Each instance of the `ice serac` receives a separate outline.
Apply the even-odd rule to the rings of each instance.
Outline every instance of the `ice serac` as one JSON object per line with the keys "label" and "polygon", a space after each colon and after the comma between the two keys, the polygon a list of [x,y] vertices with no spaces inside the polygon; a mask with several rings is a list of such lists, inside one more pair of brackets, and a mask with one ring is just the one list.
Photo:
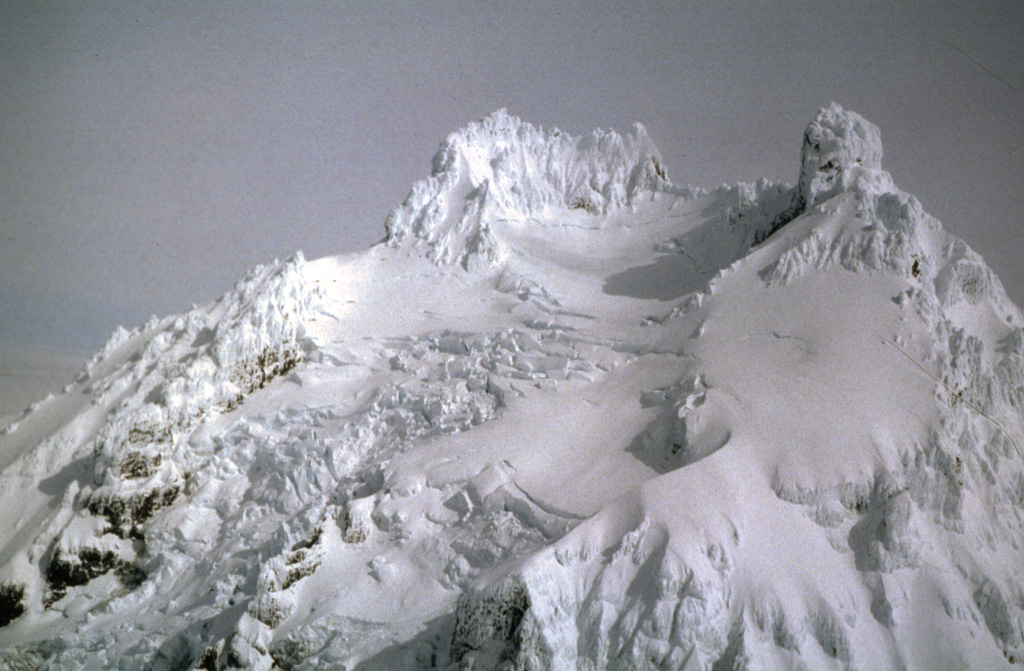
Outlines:
{"label": "ice serac", "polygon": [[555,129],[543,130],[500,110],[448,136],[434,157],[431,176],[415,184],[405,201],[388,215],[386,222],[387,240],[394,245],[409,239],[424,246],[430,257],[441,263],[466,263],[473,254],[490,263],[503,259],[502,243],[491,231],[491,223],[503,219],[526,227],[531,219],[551,212],[579,210],[598,215],[628,204],[642,194],[671,188],[659,153],[643,127],[637,123],[627,135],[598,130],[585,137],[574,137]]}
{"label": "ice serac", "polygon": [[[176,317],[150,320],[145,326],[130,332],[120,327],[77,377],[80,392],[92,397],[90,414],[99,414],[98,428],[83,432],[84,417],[58,429],[36,450],[50,460],[75,459],[81,474],[72,479],[57,512],[42,528],[50,545],[39,559],[44,571],[20,586],[24,594],[47,607],[63,598],[69,589],[84,585],[107,574],[115,574],[125,588],[134,588],[146,577],[141,565],[147,553],[144,526],[159,510],[169,507],[183,494],[195,463],[187,441],[192,431],[218,415],[235,409],[242,400],[304,359],[305,321],[315,312],[321,293],[304,278],[305,258],[299,253],[285,261],[255,268],[218,301]],[[47,477],[46,463],[29,460],[23,465],[16,460],[10,470],[22,467],[21,477]]]}

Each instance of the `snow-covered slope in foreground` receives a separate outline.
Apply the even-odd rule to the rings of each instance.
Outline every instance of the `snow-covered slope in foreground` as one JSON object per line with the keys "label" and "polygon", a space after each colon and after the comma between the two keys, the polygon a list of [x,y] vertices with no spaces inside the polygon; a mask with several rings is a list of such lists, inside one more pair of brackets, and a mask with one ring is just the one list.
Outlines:
{"label": "snow-covered slope in foreground", "polygon": [[33,407],[0,437],[0,667],[20,669],[505,669],[1020,668],[1024,663],[1024,456],[1024,322],[980,257],[948,233],[882,171],[878,128],[832,104],[808,126],[797,187],[762,182],[704,192],[672,186],[644,129],[576,138],[532,127],[501,111],[448,137],[435,159],[433,171],[387,219],[388,240],[362,253],[307,263],[300,257],[255,270],[219,302],[115,335],[63,394]]}

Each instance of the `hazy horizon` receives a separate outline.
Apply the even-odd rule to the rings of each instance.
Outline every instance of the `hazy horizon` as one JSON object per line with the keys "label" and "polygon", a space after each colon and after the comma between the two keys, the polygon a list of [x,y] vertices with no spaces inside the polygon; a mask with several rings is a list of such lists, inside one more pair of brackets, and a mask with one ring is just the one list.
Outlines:
{"label": "hazy horizon", "polygon": [[8,2],[0,5],[0,233],[0,339],[91,351],[120,322],[134,327],[148,315],[178,312],[222,294],[251,267],[302,249],[308,258],[356,251],[382,238],[384,216],[429,169],[430,158],[446,134],[501,107],[532,123],[580,134],[599,127],[627,130],[635,120],[644,124],[662,153],[673,182],[705,187],[764,178],[793,183],[797,176],[801,134],[817,109],[832,99],[881,127],[887,170],[935,216],[984,256],[1018,304],[1024,303],[1024,272],[1021,268],[1024,153],[1024,4],[1019,2],[955,3],[853,3],[839,7],[805,3],[700,3],[685,7],[619,3],[588,10],[566,2],[534,7],[383,4],[361,11],[313,2],[277,7],[240,2],[180,6],[155,3]]}

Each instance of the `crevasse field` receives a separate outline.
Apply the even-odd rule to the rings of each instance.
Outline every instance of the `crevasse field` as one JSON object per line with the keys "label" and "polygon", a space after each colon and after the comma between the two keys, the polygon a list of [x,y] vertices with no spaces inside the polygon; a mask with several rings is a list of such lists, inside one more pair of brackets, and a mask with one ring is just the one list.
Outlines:
{"label": "crevasse field", "polygon": [[533,126],[501,111],[448,136],[433,160],[433,170],[387,218],[385,241],[359,254],[306,261],[301,255],[254,270],[220,301],[115,334],[63,393],[33,405],[0,435],[0,669],[553,669],[1007,669],[1024,667],[1024,319],[977,253],[951,235],[883,170],[880,132],[870,122],[832,103],[806,129],[797,186],[760,182],[705,191],[672,185],[644,128],[577,138]]}

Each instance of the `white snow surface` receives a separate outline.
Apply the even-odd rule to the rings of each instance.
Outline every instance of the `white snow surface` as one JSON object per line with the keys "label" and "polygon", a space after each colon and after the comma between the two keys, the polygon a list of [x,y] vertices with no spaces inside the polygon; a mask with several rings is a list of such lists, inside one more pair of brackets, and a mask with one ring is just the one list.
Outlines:
{"label": "white snow surface", "polygon": [[498,222],[526,227],[532,219],[567,210],[580,210],[592,214],[601,214],[630,203],[645,192],[671,190],[659,153],[642,125],[638,124],[624,137],[612,131],[595,131],[585,138],[574,138],[556,129],[546,132],[501,110],[448,136],[434,157],[431,176],[415,185],[403,204],[390,213],[386,222],[388,241],[394,244],[412,236],[424,243],[429,255],[442,262],[467,262],[469,255],[476,253],[496,265],[505,259],[507,250],[493,234],[492,225]]}
{"label": "white snow surface", "polygon": [[387,239],[362,253],[307,262],[300,256],[255,270],[219,301],[115,335],[61,394],[34,405],[0,435],[0,668],[21,669],[902,669],[1021,668],[1024,664],[1024,319],[980,257],[932,218],[881,169],[881,133],[863,118],[832,103],[808,125],[798,186],[762,182],[707,191],[672,186],[642,126],[625,136],[603,131],[581,139],[533,127],[501,111],[446,138],[432,172],[387,219]]}

